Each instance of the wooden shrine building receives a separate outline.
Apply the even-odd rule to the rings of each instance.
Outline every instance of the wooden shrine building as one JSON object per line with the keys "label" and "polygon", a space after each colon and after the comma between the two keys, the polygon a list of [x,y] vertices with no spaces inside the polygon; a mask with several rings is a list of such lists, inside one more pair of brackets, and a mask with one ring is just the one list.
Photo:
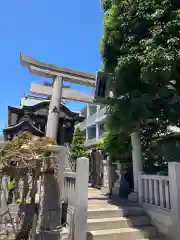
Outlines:
{"label": "wooden shrine building", "polygon": [[[38,103],[32,106],[22,106],[22,108],[8,106],[8,127],[3,130],[4,140],[10,140],[14,137],[25,131],[29,132],[36,136],[45,136],[46,130],[47,120],[49,108],[50,101],[46,100]],[[74,130],[74,125],[84,120],[84,117],[78,113],[71,111],[68,107],[61,103],[59,114],[59,122],[57,138],[57,144],[62,145],[65,143],[71,143]],[[56,109],[53,110],[56,111]]]}

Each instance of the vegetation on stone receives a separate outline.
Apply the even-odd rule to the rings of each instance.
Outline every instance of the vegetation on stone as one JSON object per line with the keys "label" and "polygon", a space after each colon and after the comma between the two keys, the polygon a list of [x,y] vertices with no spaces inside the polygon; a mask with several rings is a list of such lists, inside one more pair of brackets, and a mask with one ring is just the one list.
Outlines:
{"label": "vegetation on stone", "polygon": [[[131,149],[128,136],[136,127],[140,122],[141,134],[144,155],[150,154],[152,151],[150,144],[152,138],[157,137],[160,132],[165,134],[167,130],[167,125],[173,125],[180,126],[179,120],[180,108],[179,100],[180,90],[180,1],[176,0],[141,0],[137,1],[131,0],[119,0],[115,1],[109,0],[103,0],[102,5],[105,13],[104,20],[104,34],[101,41],[101,53],[105,72],[112,73],[114,77],[112,84],[113,93],[115,98],[109,106],[107,110],[107,127],[109,132],[106,136],[105,142],[108,150],[115,153],[116,150],[120,148],[123,152]],[[149,124],[147,121],[152,120]]]}
{"label": "vegetation on stone", "polygon": [[37,167],[37,165],[40,167],[42,163],[48,152],[48,146],[55,144],[56,143],[52,140],[46,137],[41,138],[39,137],[34,136],[28,132],[25,132],[14,138],[13,139],[12,141],[8,141],[4,148],[0,149],[0,167],[1,169],[14,166],[16,169],[21,168],[33,169]]}
{"label": "vegetation on stone", "polygon": [[72,149],[72,160],[75,161],[78,159],[78,158],[87,156],[87,151],[85,147],[84,142],[85,141],[83,131],[82,131],[77,127],[75,130],[73,138],[71,147]]}

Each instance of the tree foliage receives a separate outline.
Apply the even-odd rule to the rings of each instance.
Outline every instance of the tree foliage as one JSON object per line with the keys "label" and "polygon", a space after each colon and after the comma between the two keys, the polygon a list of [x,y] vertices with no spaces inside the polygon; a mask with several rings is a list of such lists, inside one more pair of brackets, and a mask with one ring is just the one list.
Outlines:
{"label": "tree foliage", "polygon": [[71,156],[73,161],[76,161],[78,158],[87,156],[87,151],[84,144],[84,139],[85,141],[83,131],[79,130],[81,129],[77,127],[75,130],[72,142],[71,149],[71,154],[72,152]]}
{"label": "tree foliage", "polygon": [[123,132],[112,132],[108,129],[107,128],[104,137],[100,140],[98,144],[98,148],[105,151],[106,152],[111,156],[113,161],[117,161],[125,163],[126,161],[126,163],[131,161],[131,147],[130,136],[127,134]]}
{"label": "tree foliage", "polygon": [[39,167],[40,167],[48,152],[48,148],[47,147],[53,144],[55,144],[55,142],[49,138],[45,137],[42,138],[34,136],[28,132],[23,132],[22,134],[16,137],[14,137],[12,141],[8,141],[4,148],[0,149],[0,168],[2,169],[6,167],[11,167],[13,166],[18,169],[18,168],[22,168],[33,169],[37,167],[37,163]]}
{"label": "tree foliage", "polygon": [[[155,164],[162,164],[163,160],[163,157],[161,149],[160,149],[158,144],[154,144],[163,134],[168,135],[169,133],[167,130],[165,125],[162,125],[157,122],[152,122],[152,123],[141,125],[140,131],[141,133],[141,144],[142,148],[143,160],[144,164],[152,165]],[[114,132],[110,131],[107,127],[106,132],[104,138],[99,141],[98,147],[103,150],[109,153],[115,162],[117,160],[122,163],[127,163],[131,162],[132,156],[132,149],[130,136],[127,132],[123,132],[122,129],[118,132]]]}
{"label": "tree foliage", "polygon": [[[158,119],[158,127],[165,131],[168,124],[172,124],[179,125],[180,107],[179,101],[180,91],[180,1],[176,0],[109,0],[104,0],[102,4],[105,12],[104,23],[104,35],[101,41],[101,53],[104,66],[104,70],[113,74],[112,88],[115,98],[112,102],[107,111],[107,123],[112,135],[117,134],[116,141],[123,137],[122,131],[128,134],[132,132],[138,122],[144,125],[148,119]],[[154,129],[150,135],[156,134],[156,127]],[[175,80],[173,87],[171,82]],[[110,141],[113,141],[111,136]]]}

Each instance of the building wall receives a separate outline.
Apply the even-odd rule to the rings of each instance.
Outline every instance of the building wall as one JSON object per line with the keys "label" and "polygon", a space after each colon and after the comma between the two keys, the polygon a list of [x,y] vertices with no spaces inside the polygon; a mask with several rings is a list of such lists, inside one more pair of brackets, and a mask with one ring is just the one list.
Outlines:
{"label": "building wall", "polygon": [[10,125],[15,125],[17,122],[18,118],[18,114],[14,113],[12,113],[11,117],[11,121]]}
{"label": "building wall", "polygon": [[89,148],[90,148],[98,143],[98,142],[102,137],[103,136],[105,131],[104,127],[106,116],[106,108],[103,106],[92,104],[87,104],[87,106],[83,109],[83,113],[86,117],[86,118],[83,122],[78,124],[77,126],[82,130],[84,131],[86,142],[85,140],[85,145]]}
{"label": "building wall", "polygon": [[96,149],[96,145],[99,141],[105,132],[104,125],[106,117],[105,114],[106,110],[104,106],[97,105],[93,104],[87,104],[83,109],[81,112],[87,118],[83,121],[75,126],[78,127],[84,132],[85,140],[85,146],[90,149],[91,149],[90,154],[90,169],[89,167],[90,174],[90,178],[89,180],[93,187],[100,188],[103,186],[103,164],[104,156],[101,152]]}

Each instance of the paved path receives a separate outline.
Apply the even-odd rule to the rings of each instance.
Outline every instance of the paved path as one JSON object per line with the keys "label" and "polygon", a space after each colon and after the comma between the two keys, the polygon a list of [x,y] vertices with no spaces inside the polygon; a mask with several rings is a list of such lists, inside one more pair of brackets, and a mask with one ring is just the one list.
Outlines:
{"label": "paved path", "polygon": [[122,207],[122,208],[124,207],[133,206],[137,206],[137,203],[135,203],[131,202],[126,199],[114,198],[110,199],[109,196],[104,195],[100,190],[92,188],[89,188],[88,191],[88,207],[89,209],[103,207]]}

